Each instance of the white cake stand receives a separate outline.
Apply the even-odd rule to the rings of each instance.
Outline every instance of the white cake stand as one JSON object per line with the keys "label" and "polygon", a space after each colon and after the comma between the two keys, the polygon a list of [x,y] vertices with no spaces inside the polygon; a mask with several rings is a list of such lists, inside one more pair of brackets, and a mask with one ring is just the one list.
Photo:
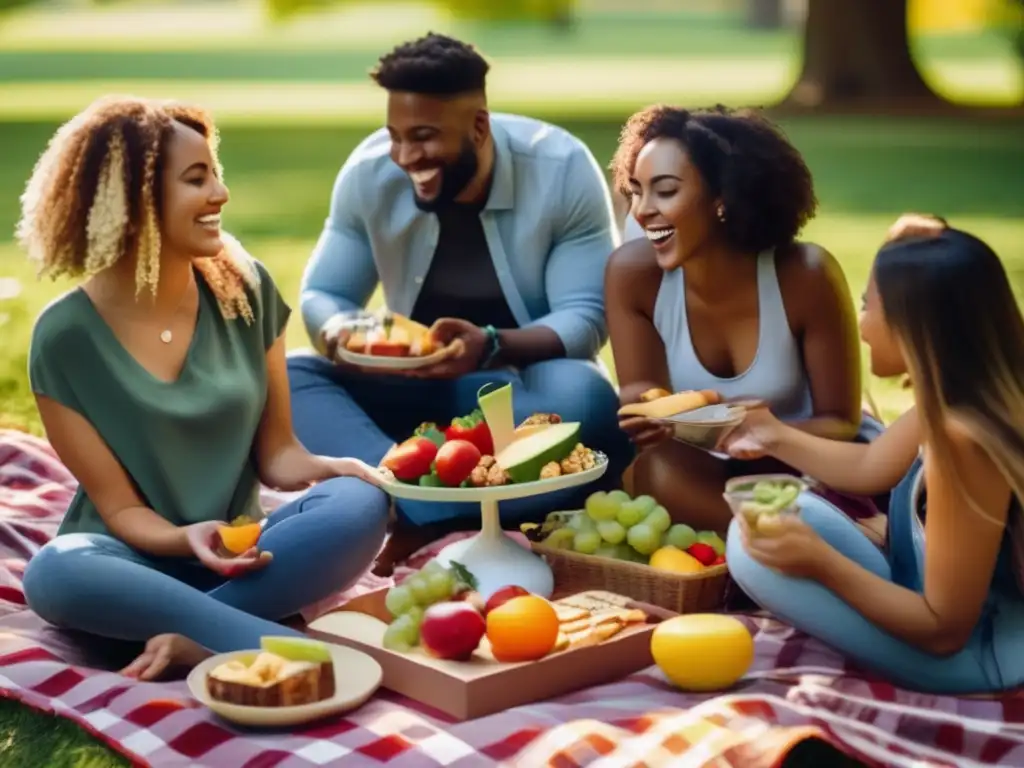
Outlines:
{"label": "white cake stand", "polygon": [[427,487],[402,483],[389,478],[381,488],[395,498],[431,502],[480,502],[482,521],[480,533],[445,547],[435,558],[446,567],[454,560],[465,566],[476,577],[478,590],[484,600],[503,586],[517,585],[532,593],[546,598],[552,595],[554,584],[552,570],[545,561],[507,535],[501,528],[498,502],[540,495],[585,485],[600,479],[607,470],[608,461],[606,456],[595,451],[596,462],[593,468],[581,472],[533,482],[481,488],[449,488]]}

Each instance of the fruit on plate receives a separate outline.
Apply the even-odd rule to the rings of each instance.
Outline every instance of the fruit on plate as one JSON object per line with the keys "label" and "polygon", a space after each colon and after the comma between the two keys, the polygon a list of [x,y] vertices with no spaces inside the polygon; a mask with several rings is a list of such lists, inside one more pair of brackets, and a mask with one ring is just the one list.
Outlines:
{"label": "fruit on plate", "polygon": [[463,440],[472,443],[478,450],[481,455],[494,455],[494,445],[489,426],[484,418],[483,411],[478,408],[467,416],[453,418],[449,426],[445,429],[443,437],[448,441]]}
{"label": "fruit on plate", "polygon": [[517,585],[509,585],[496,590],[487,600],[484,606],[483,614],[485,615],[503,604],[514,597],[529,595],[529,591],[522,587]]}
{"label": "fruit on plate", "polygon": [[456,439],[445,442],[437,451],[434,461],[434,470],[438,478],[445,486],[456,487],[466,481],[477,466],[482,454],[475,444],[467,440]]}
{"label": "fruit on plate", "polygon": [[214,667],[207,675],[207,690],[213,699],[243,706],[270,707],[294,706],[312,703],[329,698],[335,694],[335,671],[330,653],[326,646],[313,640],[279,637],[268,637],[261,640],[262,651],[242,655]]}
{"label": "fruit on plate", "polygon": [[720,614],[688,614],[671,618],[660,623],[652,633],[651,650],[655,663],[672,682],[684,690],[699,692],[719,691],[735,684],[749,669],[754,657],[754,642],[745,625],[736,618]]}
{"label": "fruit on plate", "polygon": [[711,405],[715,405],[721,403],[721,397],[718,393],[711,390],[687,390],[641,402],[628,404],[620,408],[618,412],[618,416],[636,416],[650,418],[665,418]]}
{"label": "fruit on plate", "polygon": [[332,659],[329,649],[324,643],[309,638],[284,636],[263,636],[261,640],[261,648],[268,653],[272,653],[292,661],[304,661],[316,663],[331,663]]}
{"label": "fruit on plate", "polygon": [[651,555],[649,563],[651,568],[676,573],[698,573],[704,570],[704,563],[691,554],[669,545],[660,548]]}
{"label": "fruit on plate", "polygon": [[506,471],[513,483],[533,482],[540,479],[542,469],[551,462],[560,462],[571,454],[579,441],[580,424],[576,422],[564,422],[550,426],[546,429],[515,440],[495,456],[496,463]]}
{"label": "fruit on plate", "polygon": [[486,625],[483,616],[473,606],[466,602],[449,602],[434,603],[425,611],[419,629],[419,638],[422,645],[430,654],[438,658],[450,660],[468,660],[479,644],[485,633]]}
{"label": "fruit on plate", "polygon": [[542,658],[555,648],[560,628],[559,616],[550,602],[541,597],[532,594],[512,598],[486,615],[486,632],[494,659],[503,662],[515,662],[530,661]]}
{"label": "fruit on plate", "polygon": [[417,482],[421,476],[430,474],[432,465],[439,450],[437,444],[428,438],[420,436],[415,436],[394,447],[385,455],[381,463],[384,467],[392,472],[396,479],[405,482]]}
{"label": "fruit on plate", "polygon": [[360,322],[361,329],[350,334],[344,346],[350,353],[392,357],[426,356],[432,354],[438,347],[430,329],[400,314],[386,311],[379,315],[363,318]]}
{"label": "fruit on plate", "polygon": [[562,420],[559,414],[535,413],[529,417],[516,427],[514,434],[516,439],[544,430],[549,426],[553,424],[561,423]]}
{"label": "fruit on plate", "polygon": [[[435,559],[429,562],[420,570],[389,589],[385,597],[385,606],[394,618],[385,631],[383,642],[384,648],[399,652],[408,652],[421,642],[422,622],[428,609],[438,603],[457,600],[476,589],[475,577],[459,563],[452,563],[450,567],[445,567]],[[467,600],[462,603],[475,608],[475,602]]]}
{"label": "fruit on plate", "polygon": [[256,546],[260,537],[262,530],[260,523],[248,523],[241,525],[226,525],[218,527],[218,532],[223,546],[231,555],[240,555]]}

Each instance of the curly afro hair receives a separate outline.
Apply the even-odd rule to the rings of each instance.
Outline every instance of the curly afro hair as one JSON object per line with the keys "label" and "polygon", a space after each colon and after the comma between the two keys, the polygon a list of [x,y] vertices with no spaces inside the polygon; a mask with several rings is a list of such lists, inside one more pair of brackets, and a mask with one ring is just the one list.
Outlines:
{"label": "curly afro hair", "polygon": [[[167,148],[176,124],[186,126],[206,138],[220,174],[217,158],[218,135],[210,116],[200,107],[129,97],[113,96],[100,98],[59,128],[38,160],[21,198],[21,215],[16,227],[16,238],[38,265],[39,276],[82,278],[99,272],[126,258],[135,260],[137,294],[147,290],[155,294],[159,279],[161,236],[159,226],[162,180]],[[196,258],[193,262],[217,297],[222,312],[227,319],[241,315],[248,323],[254,318],[245,288],[254,286],[250,271],[239,260],[240,250],[224,232],[225,248],[219,256]]]}
{"label": "curly afro hair", "polygon": [[720,198],[725,210],[725,220],[721,226],[728,241],[738,249],[757,252],[791,243],[816,212],[817,203],[811,174],[803,158],[778,127],[754,110],[733,110],[720,106],[711,109],[691,111],[683,108],[656,105],[634,114],[623,127],[611,168],[615,186],[628,198],[632,196],[629,180],[633,173],[637,157],[644,145],[657,138],[672,138],[683,145],[713,198]]}
{"label": "curly afro hair", "polygon": [[400,45],[380,58],[370,75],[375,82],[387,91],[407,92],[430,96],[452,96],[473,92],[484,92],[489,64],[473,46],[453,38],[431,32],[423,37]]}

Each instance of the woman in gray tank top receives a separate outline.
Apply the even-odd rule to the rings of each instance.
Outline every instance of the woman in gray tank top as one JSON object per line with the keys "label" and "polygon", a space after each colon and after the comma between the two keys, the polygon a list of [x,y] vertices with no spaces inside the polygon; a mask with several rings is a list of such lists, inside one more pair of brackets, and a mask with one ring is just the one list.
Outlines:
{"label": "woman in gray tank top", "polygon": [[[606,311],[623,404],[635,402],[649,389],[718,391],[725,399],[762,399],[781,418],[809,432],[836,439],[874,436],[879,425],[862,423],[861,378],[856,316],[846,281],[836,260],[822,247],[794,240],[817,209],[811,175],[799,153],[773,125],[756,113],[724,110],[697,112],[655,106],[634,115],[624,128],[613,167],[617,187],[631,199],[631,213],[646,237],[624,243],[611,257],[606,274]],[[629,419],[622,424],[642,451],[633,469],[636,492],[654,495],[679,522],[724,532],[731,515],[720,494],[728,476],[784,469],[775,463],[726,460],[670,439],[669,431],[644,419]]]}

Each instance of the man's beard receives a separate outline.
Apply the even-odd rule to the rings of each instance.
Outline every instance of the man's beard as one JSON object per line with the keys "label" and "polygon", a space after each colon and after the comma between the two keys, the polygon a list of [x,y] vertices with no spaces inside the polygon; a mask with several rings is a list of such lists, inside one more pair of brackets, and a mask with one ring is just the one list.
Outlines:
{"label": "man's beard", "polygon": [[451,204],[464,190],[475,177],[479,168],[479,160],[473,143],[467,138],[464,142],[458,157],[441,168],[442,179],[440,191],[433,199],[425,200],[420,198],[414,194],[414,202],[420,210],[427,212],[434,212]]}

